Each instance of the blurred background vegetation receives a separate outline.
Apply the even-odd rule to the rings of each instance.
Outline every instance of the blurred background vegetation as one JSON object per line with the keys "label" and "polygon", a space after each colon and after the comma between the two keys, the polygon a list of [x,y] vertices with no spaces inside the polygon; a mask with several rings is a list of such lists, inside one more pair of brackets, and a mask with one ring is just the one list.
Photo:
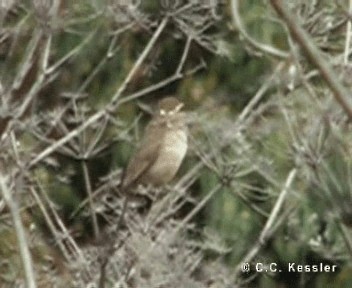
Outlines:
{"label": "blurred background vegetation", "polygon": [[[335,100],[314,66],[305,60],[305,55],[290,37],[284,24],[275,13],[268,1],[237,1],[190,1],[185,0],[135,1],[80,0],[76,1],[28,1],[4,0],[0,3],[0,69],[1,99],[0,124],[1,174],[8,176],[20,207],[22,221],[33,243],[30,248],[34,265],[53,265],[60,280],[54,285],[46,270],[40,274],[40,287],[63,287],[72,281],[71,268],[57,247],[59,235],[54,234],[33,191],[33,186],[51,208],[50,217],[60,219],[78,246],[94,245],[92,219],[77,207],[88,198],[86,170],[93,193],[106,184],[113,190],[120,173],[137,145],[143,128],[150,118],[148,111],[158,99],[171,94],[181,98],[190,114],[190,149],[176,181],[189,178],[186,190],[192,200],[182,207],[177,217],[183,218],[206,197],[212,195],[192,220],[193,229],[188,238],[201,242],[204,259],[216,259],[226,271],[229,284],[209,283],[197,287],[299,287],[351,287],[352,224],[351,139],[350,122]],[[349,1],[310,1],[296,0],[286,4],[335,70],[337,79],[347,88],[351,87],[348,38]],[[0,287],[21,287],[18,281],[23,275],[9,210],[2,199],[0,204]],[[290,273],[285,270],[289,262],[305,265],[321,263],[338,266],[336,273]],[[240,266],[246,258],[251,263],[277,263],[282,273],[241,273]],[[38,159],[40,153],[82,125],[99,111],[106,111],[102,116],[57,149]],[[169,20],[150,50],[128,81],[124,82],[167,15]],[[249,37],[264,45],[284,52],[278,55],[251,43]],[[272,214],[274,218],[268,231],[263,230]],[[276,204],[279,209],[278,214],[273,213]],[[281,194],[285,198],[278,204]],[[217,274],[215,268],[208,273]],[[254,255],[247,254],[256,249]]]}

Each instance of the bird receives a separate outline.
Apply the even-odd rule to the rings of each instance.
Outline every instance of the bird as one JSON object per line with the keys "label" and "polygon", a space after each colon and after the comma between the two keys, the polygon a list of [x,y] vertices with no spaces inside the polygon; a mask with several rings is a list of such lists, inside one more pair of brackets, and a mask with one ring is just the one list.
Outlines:
{"label": "bird", "polygon": [[141,185],[157,187],[162,186],[168,183],[174,178],[180,167],[186,155],[188,146],[188,133],[186,123],[186,113],[181,110],[184,104],[175,97],[169,96],[162,99],[158,102],[158,106],[150,122],[146,127],[139,147],[131,158],[123,174],[122,181],[122,190],[129,190]]}

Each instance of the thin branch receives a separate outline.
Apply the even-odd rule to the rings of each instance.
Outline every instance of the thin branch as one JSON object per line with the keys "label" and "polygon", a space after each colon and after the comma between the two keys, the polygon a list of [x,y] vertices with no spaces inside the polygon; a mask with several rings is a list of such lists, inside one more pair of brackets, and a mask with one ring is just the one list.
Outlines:
{"label": "thin branch", "polygon": [[39,207],[48,227],[52,234],[61,252],[64,256],[66,260],[67,261],[71,261],[70,253],[67,250],[64,244],[61,240],[59,236],[59,233],[56,228],[45,206],[45,205],[38,194],[34,188],[35,187],[30,187],[31,194],[32,194],[35,199],[36,202]]}
{"label": "thin branch", "polygon": [[[82,263],[86,263],[85,256],[75,241],[70,234],[69,230],[67,228],[58,214],[56,208],[52,202],[49,198],[45,190],[39,185],[42,196],[45,201],[48,205],[51,210],[51,212],[56,223],[54,225],[58,226],[60,230],[59,232],[55,233],[56,239],[56,241],[66,240],[67,238],[66,246],[70,251],[70,256],[73,255],[76,259],[78,258],[81,262]],[[55,229],[55,231],[59,231],[57,230]]]}
{"label": "thin branch", "polygon": [[189,221],[202,209],[217,192],[223,187],[221,183],[219,183],[195,206],[192,210],[178,225],[173,232],[175,234],[183,228],[184,228]]}
{"label": "thin branch", "polygon": [[297,169],[293,168],[289,173],[283,188],[277,200],[263,229],[262,230],[256,243],[252,248],[239,263],[235,269],[236,277],[238,277],[238,275],[241,271],[242,266],[246,263],[250,263],[255,256],[256,256],[259,251],[266,243],[276,230],[277,229],[272,229],[278,217],[279,212],[287,196],[293,181],[297,173]]}
{"label": "thin branch", "polygon": [[205,61],[201,61],[201,63],[195,67],[183,73],[178,74],[177,71],[172,75],[161,81],[153,85],[147,87],[143,89],[132,94],[122,98],[118,103],[117,105],[121,105],[121,104],[129,102],[147,94],[148,94],[164,87],[171,83],[176,81],[180,79],[185,76],[189,76],[194,74],[200,70],[206,67]]}
{"label": "thin branch", "polygon": [[42,31],[40,30],[36,30],[30,42],[27,46],[27,49],[23,63],[20,68],[12,85],[11,90],[12,91],[16,90],[17,89],[22,85],[25,78],[32,67],[34,63],[36,55],[36,52],[40,44],[40,40],[42,39],[43,35]]}
{"label": "thin branch", "polygon": [[259,243],[260,241],[262,245],[267,241],[269,234],[268,236],[268,232],[273,225],[276,219],[284,201],[288,193],[290,187],[297,173],[297,169],[295,168],[290,171],[283,189],[281,192],[269,217],[264,228],[261,233],[259,239]]}
{"label": "thin branch", "polygon": [[[352,26],[351,23],[351,19],[349,18],[347,22],[346,35],[345,47],[344,54],[344,64],[347,65],[348,63],[348,58],[350,53],[351,35],[352,37],[351,30]],[[349,0],[349,15],[351,15],[352,11],[352,0]]]}
{"label": "thin branch", "polygon": [[190,46],[193,38],[190,35],[187,39],[183,53],[183,54],[179,63],[178,67],[176,71],[176,75],[181,75],[181,72],[184,66],[184,64],[186,60],[189,53]]}
{"label": "thin branch", "polygon": [[320,72],[322,77],[325,81],[332,92],[337,102],[339,103],[350,119],[352,119],[352,109],[351,96],[349,92],[338,80],[335,73],[328,63],[322,56],[320,51],[313,42],[298,22],[297,19],[281,0],[270,0],[272,5],[277,12],[280,16],[286,23],[293,37],[301,47],[305,53],[308,59],[317,67]]}
{"label": "thin branch", "polygon": [[42,61],[41,65],[40,74],[24,99],[24,100],[16,116],[17,118],[21,118],[23,114],[27,111],[27,109],[37,95],[39,90],[43,88],[43,83],[46,77],[45,70],[47,66],[51,45],[51,41],[52,39],[50,35],[46,40],[46,43],[41,61]]}
{"label": "thin branch", "polygon": [[127,86],[130,82],[150,52],[151,50],[154,46],[158,38],[166,26],[166,25],[168,21],[168,17],[165,17],[160,24],[158,28],[154,33],[152,37],[140,56],[121,85],[112,98],[112,102],[115,104],[121,95],[125,90]]}
{"label": "thin branch", "polygon": [[88,121],[83,122],[82,125],[73,130],[66,135],[62,138],[48,147],[40,153],[33,159],[27,164],[27,169],[31,168],[37,164],[41,161],[46,157],[55,151],[60,147],[78,135],[88,127],[97,121],[106,114],[106,110],[104,109],[98,112],[86,120]]}
{"label": "thin branch", "polygon": [[136,99],[141,97],[142,96],[150,93],[168,85],[169,84],[178,80],[182,78],[182,77],[183,76],[174,74],[174,75],[171,76],[155,84],[136,92],[121,99],[118,103],[118,105],[129,102]]}
{"label": "thin branch", "polygon": [[13,222],[17,237],[18,244],[20,252],[22,263],[24,270],[26,284],[25,286],[29,288],[33,288],[37,287],[36,285],[33,266],[32,259],[26,237],[26,234],[21,219],[19,209],[17,202],[13,199],[10,191],[6,183],[6,179],[0,174],[0,188],[2,192],[5,201],[9,207]]}
{"label": "thin branch", "polygon": [[[42,89],[45,84],[45,80],[49,75],[53,73],[62,65],[69,59],[79,52],[92,38],[95,32],[93,32],[80,44],[72,50],[55,64],[48,68],[47,67],[49,61],[49,57],[52,38],[50,34],[46,40],[45,50],[44,50],[40,72],[40,74],[37,78],[35,82],[26,96],[24,101],[19,109],[16,114],[16,119],[20,118],[26,112],[28,107],[32,102],[37,93]],[[20,73],[21,78],[15,81],[12,89],[14,90],[20,86],[23,77],[24,77],[26,72],[31,66],[28,68],[25,67],[33,63],[27,60],[25,65],[22,69]],[[3,134],[7,134],[9,130],[11,130],[13,119],[7,126],[6,130]],[[34,51],[29,53],[34,55]],[[39,39],[42,34],[39,34]],[[38,43],[34,46],[37,47]],[[36,43],[39,41],[38,39]],[[24,76],[21,75],[24,74]]]}
{"label": "thin branch", "polygon": [[86,45],[94,38],[93,36],[95,35],[96,31],[93,31],[79,44],[70,51],[64,56],[55,63],[50,67],[45,70],[45,73],[46,75],[51,74],[54,72],[75,55],[79,52],[80,52],[82,48]]}
{"label": "thin branch", "polygon": [[350,229],[348,228],[339,220],[340,221],[335,221],[338,223],[336,223],[340,231],[345,243],[346,247],[347,251],[348,250],[350,258],[352,257],[352,241],[349,231],[350,233]]}
{"label": "thin branch", "polygon": [[277,66],[272,74],[268,80],[263,81],[263,84],[257,92],[251,99],[247,106],[243,109],[241,113],[238,117],[238,121],[241,123],[247,118],[250,113],[263,97],[268,90],[268,89],[272,87],[273,83],[273,81],[277,76],[283,69],[285,65],[285,63],[284,62],[280,62]]}
{"label": "thin branch", "polygon": [[232,0],[231,2],[231,6],[232,16],[236,26],[240,32],[244,39],[254,47],[263,52],[279,58],[284,58],[282,59],[288,58],[289,54],[289,53],[273,47],[269,45],[261,43],[260,43],[251,37],[247,32],[242,22],[238,7],[239,6],[238,1],[239,0]]}
{"label": "thin branch", "polygon": [[96,240],[99,238],[99,228],[98,223],[97,216],[94,210],[94,204],[93,200],[92,191],[91,182],[87,165],[87,161],[83,160],[82,162],[82,166],[85,183],[86,189],[88,196],[90,208],[90,212],[92,220],[94,233],[94,236]]}

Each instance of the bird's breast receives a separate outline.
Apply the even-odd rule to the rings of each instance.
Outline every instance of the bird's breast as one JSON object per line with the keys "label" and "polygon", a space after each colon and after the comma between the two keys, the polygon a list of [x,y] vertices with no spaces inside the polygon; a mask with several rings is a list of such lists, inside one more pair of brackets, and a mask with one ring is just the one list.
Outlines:
{"label": "bird's breast", "polygon": [[186,154],[188,145],[187,140],[187,134],[185,129],[181,129],[177,130],[170,129],[164,136],[161,144],[160,149],[158,156],[156,160],[146,175],[147,179],[143,179],[151,184],[156,185],[161,185],[167,183],[172,180],[179,168]]}

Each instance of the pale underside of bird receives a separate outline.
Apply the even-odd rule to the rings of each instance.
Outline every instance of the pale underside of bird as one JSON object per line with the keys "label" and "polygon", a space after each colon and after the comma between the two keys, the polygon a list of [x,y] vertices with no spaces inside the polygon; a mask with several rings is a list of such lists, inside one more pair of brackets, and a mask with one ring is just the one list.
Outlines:
{"label": "pale underside of bird", "polygon": [[122,187],[128,189],[140,185],[145,185],[160,186],[168,183],[174,178],[187,152],[187,129],[185,123],[185,113],[179,111],[184,105],[173,97],[167,97],[159,102],[159,110],[157,114],[146,127],[143,139],[139,148],[135,154],[131,159],[124,174]]}

